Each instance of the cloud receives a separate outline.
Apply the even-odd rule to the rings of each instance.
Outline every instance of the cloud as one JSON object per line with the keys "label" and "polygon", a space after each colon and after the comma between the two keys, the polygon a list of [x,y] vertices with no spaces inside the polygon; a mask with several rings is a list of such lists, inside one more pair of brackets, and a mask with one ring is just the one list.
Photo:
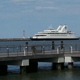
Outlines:
{"label": "cloud", "polygon": [[54,2],[49,1],[45,3],[53,4]]}
{"label": "cloud", "polygon": [[38,6],[40,7],[36,7],[36,10],[55,10],[59,8],[57,7],[44,7]]}
{"label": "cloud", "polygon": [[21,11],[21,13],[32,13],[34,11],[32,10],[23,10],[25,11]]}
{"label": "cloud", "polygon": [[64,6],[63,4],[63,6],[59,6],[59,13],[61,14],[65,14],[66,16],[66,14],[70,15],[75,14],[77,15],[80,14],[80,5],[76,4],[75,5],[71,4],[73,5],[68,5]]}
{"label": "cloud", "polygon": [[36,1],[34,0],[12,0],[11,2],[19,5],[23,5],[30,4]]}
{"label": "cloud", "polygon": [[[23,14],[24,13],[31,14],[29,13],[34,14],[36,14],[36,12],[41,11],[40,13],[42,13],[46,11],[47,12],[51,14],[55,13],[53,14],[58,15],[64,15],[69,14],[67,15],[76,14],[80,14],[80,8],[79,10],[80,6],[79,4],[80,0],[79,2],[76,1],[71,2],[73,1],[71,0],[72,1],[67,0],[69,1],[59,0],[61,1],[55,0],[11,0],[12,3],[16,4],[15,7],[13,5],[11,10],[10,8],[12,7],[9,7],[10,12],[13,11],[11,12],[15,11],[13,12],[17,13],[15,12]],[[52,11],[53,11],[53,13],[49,12]],[[2,7],[1,5],[0,8]],[[76,2],[76,4],[74,3]]]}
{"label": "cloud", "polygon": [[19,2],[31,2],[36,0],[12,0],[12,2],[18,3]]}
{"label": "cloud", "polygon": [[41,3],[45,4],[45,3],[49,4],[53,4],[54,2],[55,1],[50,1],[44,0],[40,0],[37,2]]}

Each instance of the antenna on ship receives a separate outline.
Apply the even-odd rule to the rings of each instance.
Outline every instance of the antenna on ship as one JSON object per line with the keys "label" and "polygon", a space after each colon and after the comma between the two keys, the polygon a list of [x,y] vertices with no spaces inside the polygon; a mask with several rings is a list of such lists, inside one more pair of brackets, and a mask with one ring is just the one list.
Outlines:
{"label": "antenna on ship", "polygon": [[52,23],[49,27],[50,30],[54,29],[52,27]]}
{"label": "antenna on ship", "polygon": [[25,30],[23,30],[23,38],[25,38]]}

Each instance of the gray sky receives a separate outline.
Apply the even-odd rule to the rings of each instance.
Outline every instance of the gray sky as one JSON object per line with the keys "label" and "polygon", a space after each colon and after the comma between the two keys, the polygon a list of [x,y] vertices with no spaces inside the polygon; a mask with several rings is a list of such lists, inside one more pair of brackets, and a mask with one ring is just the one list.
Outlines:
{"label": "gray sky", "polygon": [[55,29],[60,25],[64,25],[64,24],[68,25],[68,29],[74,32],[79,36],[80,36],[80,26],[79,28],[80,24],[80,0],[0,0],[0,37],[3,38],[10,38],[23,37],[23,30],[25,30],[25,36],[27,37],[32,36],[36,33],[40,31],[44,31],[42,30],[47,29],[52,23],[53,28]]}

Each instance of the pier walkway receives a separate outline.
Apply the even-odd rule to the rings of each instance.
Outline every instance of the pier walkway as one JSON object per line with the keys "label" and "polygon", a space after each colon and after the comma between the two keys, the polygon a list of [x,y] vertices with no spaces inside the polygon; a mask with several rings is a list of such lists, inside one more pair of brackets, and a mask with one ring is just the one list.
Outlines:
{"label": "pier walkway", "polygon": [[[61,50],[61,48],[61,44],[50,45],[46,44],[48,45],[45,44],[41,44],[43,45],[26,45],[28,46],[24,45],[0,45],[0,58],[5,57],[13,57],[26,56],[28,59],[29,55],[33,60],[34,57],[32,56],[41,56],[46,55],[44,56],[49,55],[53,55],[54,58],[56,54],[57,57],[58,55],[62,55],[63,54],[65,56],[79,57],[80,55],[79,56],[80,52],[80,44],[63,44],[62,46],[63,46]],[[54,50],[53,48],[54,45]]]}
{"label": "pier walkway", "polygon": [[[44,45],[26,45],[28,46],[24,45],[1,45],[0,48],[0,61],[15,60],[31,59],[39,59],[54,58],[62,57],[66,58],[64,57],[78,58],[80,57],[80,45],[78,44],[66,44],[62,45],[63,47],[61,50],[61,44],[55,44],[54,47],[55,47],[53,50],[52,46],[53,48],[53,45],[48,45],[42,44]],[[64,63],[66,61],[64,58]]]}
{"label": "pier walkway", "polygon": [[53,62],[55,67],[53,68],[57,68],[59,69],[63,68],[63,63],[67,62],[68,64],[69,62],[68,68],[72,68],[73,62],[80,61],[80,44],[59,44],[49,45],[44,44],[40,45],[0,45],[0,65],[1,69],[3,66],[5,69],[4,65],[20,65],[21,71],[22,74],[25,70],[24,69],[26,65],[27,67],[27,71],[30,70],[32,70],[32,67],[34,71],[35,70],[37,66],[37,62]]}

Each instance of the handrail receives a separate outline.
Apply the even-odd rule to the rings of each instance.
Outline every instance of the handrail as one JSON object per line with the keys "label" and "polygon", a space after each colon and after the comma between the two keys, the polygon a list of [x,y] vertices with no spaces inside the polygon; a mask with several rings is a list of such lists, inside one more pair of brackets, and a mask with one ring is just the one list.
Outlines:
{"label": "handrail", "polygon": [[[24,45],[0,45],[0,54],[5,53],[7,53],[7,57],[8,57],[13,53],[17,55],[15,56],[20,56],[18,55],[23,53],[23,56],[32,55],[44,54],[42,55],[51,54],[59,54],[64,53],[62,54],[70,53],[74,53],[74,48],[76,52],[77,50],[79,53],[80,49],[79,51],[78,49],[80,46],[79,44],[73,44],[75,45],[67,44],[63,44],[63,49],[61,49],[61,44],[55,44],[53,45],[57,48],[53,49],[52,50],[52,45],[48,44],[50,45],[46,44],[42,45],[44,44],[40,45],[26,45],[28,46]],[[47,50],[48,47],[50,49],[48,50]],[[76,46],[78,47],[75,47]],[[67,48],[66,49],[66,47],[67,47]],[[40,51],[40,52],[39,53],[39,51]],[[46,47],[47,47],[47,48],[46,48]]]}

